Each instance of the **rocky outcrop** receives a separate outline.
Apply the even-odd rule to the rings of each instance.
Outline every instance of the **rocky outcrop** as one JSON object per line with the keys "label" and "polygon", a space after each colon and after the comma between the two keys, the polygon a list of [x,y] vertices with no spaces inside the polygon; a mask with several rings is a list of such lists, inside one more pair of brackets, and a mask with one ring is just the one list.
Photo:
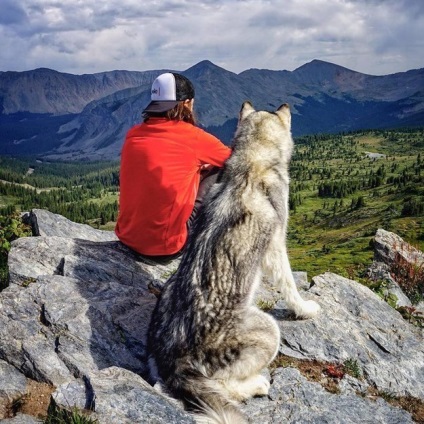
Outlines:
{"label": "rocky outcrop", "polygon": [[35,209],[23,215],[23,219],[25,223],[31,226],[32,230],[33,236],[38,236],[49,237],[56,236],[64,238],[84,239],[85,240],[100,242],[107,241],[117,241],[118,239],[113,231],[103,231],[95,229],[89,225],[74,223],[62,216],[42,209]]}
{"label": "rocky outcrop", "polygon": [[382,229],[378,229],[374,241],[374,260],[389,265],[389,266],[393,264],[397,256],[400,256],[410,263],[415,263],[420,264],[424,263],[424,254],[406,242],[398,235]]}
{"label": "rocky outcrop", "polygon": [[[9,404],[25,394],[28,379],[49,383],[55,387],[51,402],[56,408],[78,408],[92,410],[91,416],[101,423],[194,423],[193,419],[180,405],[147,383],[146,354],[146,332],[150,315],[156,299],[146,286],[156,280],[165,281],[178,266],[178,260],[166,265],[151,266],[142,262],[139,257],[116,240],[113,234],[84,227],[45,211],[33,210],[31,216],[33,227],[37,224],[39,236],[19,239],[14,242],[9,256],[10,284],[0,295],[0,419],[5,416]],[[334,274],[327,273],[313,278],[310,288],[303,273],[297,275],[303,296],[317,301],[322,307],[322,313],[313,320],[295,321],[280,298],[265,281],[257,302],[268,305],[281,330],[280,361],[267,370],[271,383],[269,397],[253,399],[241,406],[252,423],[364,423],[411,423],[419,420],[408,412],[385,401],[382,397],[407,397],[421,404],[424,400],[424,346],[422,332],[365,286]],[[355,378],[344,373],[336,377],[324,372],[313,382],[287,358],[306,364],[339,367],[349,361],[359,369]],[[22,414],[6,422],[22,423],[31,418]],[[334,389],[328,390],[329,379]]]}
{"label": "rocky outcrop", "polygon": [[25,394],[27,386],[26,380],[25,376],[21,373],[14,367],[6,362],[0,359],[0,419],[8,413],[7,408],[13,401]]}
{"label": "rocky outcrop", "polygon": [[332,363],[342,363],[348,360],[356,362],[365,378],[364,383],[381,391],[397,396],[412,396],[424,400],[424,347],[418,329],[402,319],[399,313],[366,287],[354,281],[345,279],[335,274],[327,273],[313,278],[311,290],[307,291],[319,302],[322,308],[322,312],[318,319],[302,321],[291,321],[286,319],[284,304],[278,305],[271,313],[278,319],[282,336],[281,353],[301,359],[315,359]]}
{"label": "rocky outcrop", "polygon": [[244,407],[244,411],[250,418],[252,423],[267,423],[271,424],[292,423],[309,423],[320,424],[329,423],[333,424],[348,423],[381,423],[404,424],[413,422],[409,414],[402,410],[390,406],[380,399],[375,401],[358,396],[354,391],[338,394],[331,394],[326,391],[317,383],[310,383],[297,369],[289,368],[279,368],[273,374],[273,381],[268,398],[256,399],[250,402]]}
{"label": "rocky outcrop", "polygon": [[[374,251],[374,261],[367,271],[367,275],[371,280],[383,283],[382,290],[386,297],[392,294],[395,296],[397,306],[404,306],[411,307],[414,299],[411,295],[414,291],[412,286],[410,291],[406,293],[402,287],[406,275],[408,286],[415,283],[420,286],[419,290],[424,294],[424,254],[395,234],[378,228],[375,238],[373,239]],[[424,311],[424,305],[419,305],[417,308]],[[414,275],[416,280],[414,283]]]}

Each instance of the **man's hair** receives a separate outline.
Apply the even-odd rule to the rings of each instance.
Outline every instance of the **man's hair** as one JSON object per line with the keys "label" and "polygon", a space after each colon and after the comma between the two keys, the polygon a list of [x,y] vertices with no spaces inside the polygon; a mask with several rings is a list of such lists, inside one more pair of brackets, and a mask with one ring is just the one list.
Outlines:
{"label": "man's hair", "polygon": [[196,120],[193,112],[188,108],[184,105],[184,101],[180,101],[174,108],[165,112],[161,113],[143,112],[143,121],[146,122],[151,118],[158,117],[163,117],[172,120],[182,121],[190,123],[196,126]]}

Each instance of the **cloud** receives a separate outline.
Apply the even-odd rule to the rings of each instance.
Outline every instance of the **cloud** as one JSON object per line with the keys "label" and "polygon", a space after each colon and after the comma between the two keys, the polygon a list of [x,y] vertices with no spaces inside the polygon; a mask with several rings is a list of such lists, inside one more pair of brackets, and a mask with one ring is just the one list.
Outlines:
{"label": "cloud", "polygon": [[287,0],[283,3],[278,0],[148,0],[142,2],[135,0],[2,0],[6,5],[0,19],[0,69],[31,69],[42,66],[73,73],[89,73],[115,69],[143,70],[168,68],[183,70],[206,58],[230,71],[239,72],[252,67],[291,70],[315,58],[330,61],[361,72],[376,74],[390,73],[424,66],[422,57],[424,34],[424,2],[418,0]]}
{"label": "cloud", "polygon": [[0,25],[15,25],[24,23],[26,19],[26,15],[24,10],[13,0],[2,0],[2,12],[0,15]]}

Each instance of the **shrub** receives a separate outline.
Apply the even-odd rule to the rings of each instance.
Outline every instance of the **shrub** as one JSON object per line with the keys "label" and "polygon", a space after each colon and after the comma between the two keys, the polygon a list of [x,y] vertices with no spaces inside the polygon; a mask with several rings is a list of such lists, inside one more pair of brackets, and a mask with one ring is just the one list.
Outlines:
{"label": "shrub", "polygon": [[14,211],[12,214],[4,216],[0,214],[0,291],[7,286],[8,273],[7,266],[7,260],[12,241],[17,239],[17,238],[31,235],[31,230],[29,226],[23,223],[18,213]]}
{"label": "shrub", "polygon": [[361,369],[356,359],[348,359],[344,361],[343,365],[343,369],[345,373],[350,375],[358,379],[362,377],[362,374]]}
{"label": "shrub", "polygon": [[74,407],[71,411],[64,410],[60,409],[60,410],[57,409],[49,413],[48,417],[45,419],[43,424],[97,424],[99,420],[91,419],[85,412],[81,411]]}
{"label": "shrub", "polygon": [[258,299],[257,303],[257,307],[263,311],[265,312],[269,312],[271,310],[275,307],[275,301],[271,300]]}
{"label": "shrub", "polygon": [[424,314],[416,309],[415,307],[403,306],[400,307],[396,309],[401,313],[402,317],[412,324],[420,328],[424,328]]}

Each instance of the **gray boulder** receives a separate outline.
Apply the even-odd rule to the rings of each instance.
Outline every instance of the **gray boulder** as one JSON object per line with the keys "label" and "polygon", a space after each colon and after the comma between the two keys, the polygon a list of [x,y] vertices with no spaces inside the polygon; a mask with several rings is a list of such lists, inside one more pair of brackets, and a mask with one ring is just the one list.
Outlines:
{"label": "gray boulder", "polygon": [[[81,376],[89,370],[96,370],[114,365],[121,366],[142,374],[145,372],[145,339],[150,314],[157,298],[147,290],[147,284],[154,280],[148,265],[138,262],[135,255],[118,242],[97,242],[53,236],[24,238],[15,241],[9,256],[10,286],[1,293],[6,316],[0,312],[0,335],[3,342],[0,346],[0,356],[6,356],[12,364],[32,378],[56,385],[61,384],[71,375]],[[10,315],[17,318],[10,321]]]}
{"label": "gray boulder", "polygon": [[52,213],[46,210],[40,209],[34,209],[27,213],[23,214],[23,221],[31,226],[33,235],[36,236],[56,236],[73,238],[77,238],[94,241],[108,241],[117,240],[115,233],[111,231],[104,231],[95,229],[88,225],[75,223],[60,215]]}
{"label": "gray boulder", "polygon": [[25,414],[18,413],[15,417],[9,419],[5,419],[1,420],[0,418],[0,422],[3,424],[41,424],[43,421],[32,416]]}
{"label": "gray boulder", "polygon": [[396,307],[404,306],[411,307],[413,302],[409,299],[406,295],[393,277],[390,271],[390,266],[382,262],[374,261],[368,269],[367,271],[367,275],[372,281],[379,282],[382,284],[380,289],[385,299],[389,299],[391,295],[396,296],[392,299],[395,299]]}
{"label": "gray boulder", "polygon": [[374,244],[374,261],[384,263],[388,265],[392,265],[397,255],[400,255],[407,263],[424,264],[424,254],[408,243],[404,241],[401,237],[394,233],[382,229],[378,229],[373,242]]}
{"label": "gray boulder", "polygon": [[75,405],[81,409],[90,409],[94,410],[90,417],[103,423],[114,424],[127,424],[140,423],[159,424],[163,423],[176,424],[195,424],[194,419],[182,409],[178,403],[155,390],[138,375],[126,369],[115,367],[111,367],[95,372],[88,372],[84,381],[80,379],[60,386],[53,395],[53,401],[57,407],[67,408],[71,405]]}
{"label": "gray boulder", "polygon": [[[402,289],[402,281],[408,273],[408,270],[417,270],[418,274],[413,279],[409,278],[408,285],[415,279],[415,284],[421,284],[422,295],[424,295],[424,282],[419,283],[424,277],[424,254],[413,246],[406,242],[398,235],[383,229],[378,229],[373,240],[374,252],[374,259],[367,271],[367,275],[371,280],[381,284],[380,290],[386,299],[394,295],[396,300],[396,306],[409,308],[413,306],[411,299],[417,301],[413,297]],[[423,307],[415,304],[414,308],[424,313]]]}
{"label": "gray boulder", "polygon": [[14,367],[6,362],[0,359],[0,418],[6,416],[8,412],[8,407],[26,393],[27,383],[25,376],[21,373]]}
{"label": "gray boulder", "polygon": [[[165,282],[178,266],[178,261],[156,266],[146,264],[133,252],[118,241],[89,232],[81,239],[80,226],[44,211],[32,211],[41,229],[47,221],[51,234],[15,240],[9,256],[10,286],[0,293],[0,359],[5,369],[19,379],[21,385],[16,393],[24,392],[24,377],[52,384],[57,388],[52,397],[52,406],[59,408],[75,407],[92,410],[91,415],[101,423],[191,423],[194,419],[183,410],[178,402],[170,399],[147,383],[146,332],[156,297],[147,290],[150,282]],[[348,359],[356,361],[362,372],[361,379],[346,376],[339,381],[339,393],[329,393],[317,382],[312,384],[294,368],[278,368],[271,373],[271,389],[269,397],[251,400],[242,406],[252,423],[342,423],[370,422],[389,423],[412,423],[410,414],[389,404],[382,399],[370,401],[368,389],[400,396],[412,396],[419,402],[424,401],[424,347],[422,333],[365,286],[333,274],[324,274],[313,279],[311,289],[303,272],[296,275],[303,296],[318,301],[322,307],[322,313],[313,320],[295,321],[275,291],[265,282],[257,298],[272,305],[270,312],[278,321],[282,334],[280,354],[306,361],[317,360],[339,365]],[[15,396],[13,386],[3,398],[6,404]]]}
{"label": "gray boulder", "polygon": [[356,282],[331,273],[327,273],[313,278],[311,288],[308,292],[308,297],[319,302],[322,308],[321,314],[313,320],[297,321],[289,320],[290,316],[283,302],[279,302],[271,313],[278,320],[282,337],[280,352],[285,355],[301,359],[316,360],[332,363],[342,364],[347,360],[356,361],[369,385],[376,388],[380,391],[390,393],[397,396],[412,396],[424,400],[424,347],[422,334],[417,328],[405,321],[399,313],[368,288]]}
{"label": "gray boulder", "polygon": [[373,401],[354,394],[333,394],[328,392],[318,383],[309,382],[296,368],[278,368],[273,375],[273,381],[268,398],[254,399],[244,406],[243,410],[253,423],[270,424],[292,423],[313,424],[373,424],[377,423],[398,424],[414,423],[409,413],[397,408],[393,408],[381,399]]}

